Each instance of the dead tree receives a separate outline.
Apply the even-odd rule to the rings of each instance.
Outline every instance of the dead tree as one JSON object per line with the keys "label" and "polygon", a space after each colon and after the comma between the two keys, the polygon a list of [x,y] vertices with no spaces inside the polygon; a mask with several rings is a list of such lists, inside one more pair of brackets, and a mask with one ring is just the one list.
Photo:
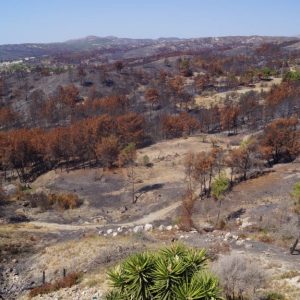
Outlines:
{"label": "dead tree", "polygon": [[136,194],[136,190],[135,186],[139,181],[139,179],[137,174],[135,171],[134,167],[134,163],[131,163],[129,167],[128,167],[126,171],[127,175],[127,180],[130,185],[131,195],[132,200],[132,204],[134,204],[136,203],[138,199],[141,195],[137,196]]}

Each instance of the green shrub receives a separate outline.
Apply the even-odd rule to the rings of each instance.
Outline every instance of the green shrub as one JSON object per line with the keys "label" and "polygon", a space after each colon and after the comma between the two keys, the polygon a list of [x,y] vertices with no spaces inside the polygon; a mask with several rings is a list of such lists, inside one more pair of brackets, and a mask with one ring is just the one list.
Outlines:
{"label": "green shrub", "polygon": [[113,289],[106,296],[105,300],[124,300],[132,299],[139,300],[162,299],[166,300],[177,299],[191,299],[216,300],[221,299],[219,285],[217,278],[208,272],[206,266],[206,262],[207,258],[204,250],[189,249],[179,244],[176,244],[171,247],[163,249],[155,253],[147,252],[132,255],[119,265],[107,273]]}
{"label": "green shrub", "polygon": [[287,72],[284,76],[283,81],[299,81],[300,79],[300,72],[296,71],[291,71]]}
{"label": "green shrub", "polygon": [[211,188],[211,192],[214,197],[219,200],[223,197],[224,193],[228,190],[229,186],[229,182],[228,178],[223,174],[220,174],[213,182]]}
{"label": "green shrub", "polygon": [[148,156],[146,155],[144,155],[143,158],[143,164],[146,168],[147,167],[150,165],[150,160]]}
{"label": "green shrub", "polygon": [[300,214],[300,182],[296,183],[293,187],[292,195],[295,200],[295,212]]}

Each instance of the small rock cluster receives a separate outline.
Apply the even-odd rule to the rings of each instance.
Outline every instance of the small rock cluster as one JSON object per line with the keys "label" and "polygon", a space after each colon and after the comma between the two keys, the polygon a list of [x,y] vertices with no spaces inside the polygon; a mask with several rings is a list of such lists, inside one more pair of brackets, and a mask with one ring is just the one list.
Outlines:
{"label": "small rock cluster", "polygon": [[[148,223],[144,225],[137,225],[132,227],[124,226],[120,226],[114,229],[110,228],[106,230],[100,230],[99,229],[98,234],[102,236],[110,236],[115,237],[121,234],[126,235],[133,233],[135,234],[144,232],[148,232],[154,230],[154,225],[150,223]],[[174,229],[177,230],[180,228],[176,225],[173,226],[171,225],[166,226],[161,224],[157,228],[157,230],[162,231],[170,231]]]}
{"label": "small rock cluster", "polygon": [[[0,299],[4,299],[6,298],[1,298],[1,294],[6,296],[11,298],[9,299],[15,299],[14,297],[20,293],[21,291],[26,290],[34,285],[34,282],[30,282],[25,284],[21,279],[19,273],[17,263],[18,265],[18,260],[16,259],[9,259],[9,261],[8,262],[5,258],[1,261],[0,268]],[[1,266],[2,264],[3,268]]]}
{"label": "small rock cluster", "polygon": [[252,239],[248,238],[246,240],[240,239],[238,235],[231,234],[229,231],[228,233],[226,233],[223,240],[226,242],[231,242],[229,241],[236,242],[234,243],[238,246],[245,246],[245,248],[249,248],[253,247],[253,245],[249,243],[245,243],[248,242]]}

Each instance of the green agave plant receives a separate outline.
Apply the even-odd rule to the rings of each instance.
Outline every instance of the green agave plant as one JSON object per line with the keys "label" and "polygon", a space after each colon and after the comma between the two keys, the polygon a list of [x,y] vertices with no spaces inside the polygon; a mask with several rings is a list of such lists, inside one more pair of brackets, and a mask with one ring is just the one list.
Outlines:
{"label": "green agave plant", "polygon": [[114,269],[108,272],[108,276],[111,281],[113,287],[117,288],[121,291],[123,295],[127,296],[126,300],[127,299],[147,299],[151,296],[150,292],[150,288],[152,284],[152,273],[154,262],[153,255],[147,252],[131,256],[120,266],[118,266]]}
{"label": "green agave plant", "polygon": [[117,290],[113,290],[109,291],[105,296],[105,299],[108,300],[125,300],[125,298],[123,297],[121,292]]}
{"label": "green agave plant", "polygon": [[194,273],[190,281],[186,281],[182,284],[176,287],[174,291],[175,297],[174,299],[181,300],[220,300],[224,299],[220,296],[219,282],[217,278],[208,272],[204,271],[200,271],[195,273]]}
{"label": "green agave plant", "polygon": [[160,299],[164,300],[173,299],[173,291],[176,286],[180,285],[185,278],[187,268],[189,267],[187,263],[181,258],[183,257],[175,256],[176,257],[166,259],[165,257],[161,257],[159,256],[156,261],[154,271],[153,269],[152,275],[155,279],[154,283],[152,287],[152,292],[154,296],[155,294],[155,299]]}
{"label": "green agave plant", "polygon": [[172,258],[176,256],[182,257],[185,256],[188,250],[185,246],[179,243],[176,243],[171,246],[166,248],[161,249],[159,252],[160,255],[165,257],[168,258]]}
{"label": "green agave plant", "polygon": [[147,252],[133,255],[128,258],[118,266],[108,272],[108,276],[114,289],[106,295],[106,300],[178,300],[184,299],[189,300],[199,299],[208,300],[221,300],[218,279],[206,271],[206,255],[205,250],[190,249],[180,244],[176,244],[161,250],[154,254]]}

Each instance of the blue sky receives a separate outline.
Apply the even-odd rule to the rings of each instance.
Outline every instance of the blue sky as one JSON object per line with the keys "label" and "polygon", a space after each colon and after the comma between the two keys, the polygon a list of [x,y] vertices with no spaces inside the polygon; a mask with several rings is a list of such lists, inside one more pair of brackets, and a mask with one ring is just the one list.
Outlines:
{"label": "blue sky", "polygon": [[142,0],[24,0],[0,0],[0,44],[11,43],[64,41],[69,39],[83,37],[89,35],[107,36],[112,35],[120,37],[145,38],[169,37],[173,36],[184,37],[222,36],[227,35],[285,35],[292,36],[300,34],[300,0]]}

